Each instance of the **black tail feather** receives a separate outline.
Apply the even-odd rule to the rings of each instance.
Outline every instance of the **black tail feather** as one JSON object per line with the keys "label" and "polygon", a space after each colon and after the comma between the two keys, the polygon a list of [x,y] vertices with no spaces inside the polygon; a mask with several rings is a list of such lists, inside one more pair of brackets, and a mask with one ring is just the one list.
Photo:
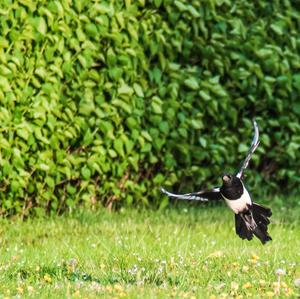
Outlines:
{"label": "black tail feather", "polygon": [[272,216],[272,212],[270,209],[260,205],[253,203],[252,206],[252,214],[255,222],[257,226],[253,232],[261,241],[264,244],[272,239],[268,233],[268,225],[271,221],[267,218]]}
{"label": "black tail feather", "polygon": [[253,234],[264,244],[272,239],[268,233],[268,225],[271,221],[267,217],[271,217],[272,213],[270,209],[260,205],[253,203],[249,211],[242,214],[236,214],[235,216],[236,232],[240,238],[250,240],[253,238]]}
{"label": "black tail feather", "polygon": [[260,205],[256,203],[252,203],[252,208],[256,211],[260,212],[262,214],[266,217],[270,217],[272,216],[272,212],[271,209],[268,208],[264,206]]}
{"label": "black tail feather", "polygon": [[235,214],[236,233],[242,240],[246,239],[249,241],[253,239],[253,235],[252,231],[247,228],[246,224],[242,218],[239,214]]}

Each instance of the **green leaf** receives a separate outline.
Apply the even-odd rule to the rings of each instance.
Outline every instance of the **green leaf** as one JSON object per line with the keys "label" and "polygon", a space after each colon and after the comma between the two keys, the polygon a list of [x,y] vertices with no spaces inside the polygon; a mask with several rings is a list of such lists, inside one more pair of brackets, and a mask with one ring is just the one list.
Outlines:
{"label": "green leaf", "polygon": [[154,4],[157,8],[160,7],[160,6],[162,2],[162,0],[154,0]]}
{"label": "green leaf", "polygon": [[55,182],[53,178],[48,176],[47,176],[45,180],[45,181],[50,188],[54,188],[55,186]]}
{"label": "green leaf", "polygon": [[199,140],[200,143],[203,148],[206,148],[207,146],[207,141],[204,137],[200,137]]}
{"label": "green leaf", "polygon": [[17,129],[17,135],[27,141],[29,137],[30,132],[29,131],[28,129],[24,127],[25,128],[21,128]]}
{"label": "green leaf", "polygon": [[151,102],[151,106],[154,113],[158,114],[162,114],[163,112],[161,105],[156,102]]}
{"label": "green leaf", "polygon": [[123,141],[119,138],[117,139],[115,139],[114,142],[114,148],[118,154],[122,157],[124,157]]}
{"label": "green leaf", "polygon": [[38,163],[38,168],[41,170],[46,171],[46,172],[50,170],[50,169],[49,165],[44,163],[40,163],[39,165]]}
{"label": "green leaf", "polygon": [[183,12],[183,11],[187,10],[187,6],[180,1],[176,0],[174,2],[174,3],[176,7],[177,7],[179,11]]}
{"label": "green leaf", "polygon": [[162,102],[160,98],[156,96],[155,95],[152,99],[151,104],[152,109],[154,113],[158,114],[162,114],[163,113],[162,106]]}
{"label": "green leaf", "polygon": [[49,144],[49,140],[45,137],[44,137],[42,133],[41,128],[36,127],[34,130],[35,137],[39,140],[46,144]]}
{"label": "green leaf", "polygon": [[37,31],[43,35],[45,35],[47,31],[47,24],[44,18],[43,17],[39,17],[37,20],[36,27]]}
{"label": "green leaf", "polygon": [[206,92],[202,90],[199,92],[199,94],[203,99],[207,101],[210,100],[211,100],[211,99],[210,95]]}
{"label": "green leaf", "polygon": [[132,112],[132,109],[130,105],[124,101],[119,99],[116,99],[112,101],[112,104],[117,107],[119,107],[123,110],[129,114],[133,113]]}
{"label": "green leaf", "polygon": [[147,131],[143,130],[142,132],[141,130],[141,135],[147,140],[151,142],[152,142],[152,137],[151,136]]}
{"label": "green leaf", "polygon": [[98,30],[96,25],[92,23],[87,24],[85,26],[85,30],[87,33],[89,37],[95,38],[98,34]]}
{"label": "green leaf", "polygon": [[275,24],[271,24],[270,27],[276,34],[281,35],[285,32],[283,32],[283,27],[281,23],[273,23]]}
{"label": "green leaf", "polygon": [[141,86],[139,84],[135,83],[134,82],[133,86],[135,93],[140,97],[144,97],[144,93]]}
{"label": "green leaf", "polygon": [[187,5],[187,9],[191,14],[194,18],[196,18],[200,17],[200,15],[198,11],[191,5]]}
{"label": "green leaf", "polygon": [[127,84],[123,83],[118,89],[118,94],[122,95],[123,94],[131,96],[133,93],[133,89],[129,86]]}
{"label": "green leaf", "polygon": [[0,89],[5,92],[11,91],[11,87],[10,83],[6,77],[0,76]]}
{"label": "green leaf", "polygon": [[200,120],[193,119],[192,121],[191,119],[191,124],[194,129],[202,129],[203,127],[203,122]]}
{"label": "green leaf", "polygon": [[84,179],[87,180],[91,177],[91,172],[89,168],[85,166],[85,168],[84,166],[81,170],[81,174]]}
{"label": "green leaf", "polygon": [[111,158],[116,158],[117,157],[117,153],[112,149],[109,149],[108,152]]}
{"label": "green leaf", "polygon": [[249,146],[245,144],[240,143],[242,144],[239,144],[238,149],[239,152],[247,152],[249,150]]}
{"label": "green leaf", "polygon": [[184,81],[185,86],[186,86],[192,90],[196,90],[199,89],[199,84],[196,78],[192,77],[189,78]]}

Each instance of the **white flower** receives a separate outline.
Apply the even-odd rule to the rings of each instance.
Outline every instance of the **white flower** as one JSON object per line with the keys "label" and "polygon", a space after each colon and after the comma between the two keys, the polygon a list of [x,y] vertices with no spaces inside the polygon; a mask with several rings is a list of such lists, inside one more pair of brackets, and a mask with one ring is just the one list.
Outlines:
{"label": "white flower", "polygon": [[88,286],[90,290],[95,291],[102,291],[103,287],[97,282],[91,282]]}
{"label": "white flower", "polygon": [[294,283],[296,287],[300,287],[300,278],[296,278],[294,281]]}
{"label": "white flower", "polygon": [[281,275],[285,275],[286,273],[287,272],[283,269],[280,269],[280,268],[276,270],[276,275],[280,276]]}
{"label": "white flower", "polygon": [[163,268],[161,267],[159,267],[157,271],[157,274],[161,274],[163,272]]}
{"label": "white flower", "polygon": [[74,267],[76,267],[78,264],[78,260],[75,258],[73,258],[68,261],[69,266]]}

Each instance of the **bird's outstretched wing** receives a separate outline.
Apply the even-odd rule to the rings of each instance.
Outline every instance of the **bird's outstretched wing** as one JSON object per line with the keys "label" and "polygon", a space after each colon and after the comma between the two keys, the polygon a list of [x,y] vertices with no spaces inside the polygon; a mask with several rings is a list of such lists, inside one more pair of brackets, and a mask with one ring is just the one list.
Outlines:
{"label": "bird's outstretched wing", "polygon": [[220,188],[215,188],[211,190],[195,192],[196,193],[177,194],[171,193],[166,190],[162,187],[161,186],[161,191],[169,197],[171,197],[183,200],[200,201],[206,202],[208,201],[217,200],[221,200],[222,198],[220,191]]}
{"label": "bird's outstretched wing", "polygon": [[236,175],[236,177],[241,178],[243,174],[243,172],[247,167],[251,159],[252,155],[258,146],[259,144],[259,131],[258,126],[255,120],[256,119],[253,119],[254,135],[252,141],[251,146],[245,159],[240,165],[239,169]]}

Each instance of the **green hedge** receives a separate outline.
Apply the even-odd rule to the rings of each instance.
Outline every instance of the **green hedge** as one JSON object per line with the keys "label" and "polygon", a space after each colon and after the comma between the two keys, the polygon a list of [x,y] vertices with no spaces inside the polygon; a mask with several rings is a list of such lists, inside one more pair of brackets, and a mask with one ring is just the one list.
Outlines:
{"label": "green hedge", "polygon": [[20,0],[3,2],[0,11],[0,122],[1,214],[53,211],[60,212],[67,208],[73,209],[80,201],[91,206],[100,201],[111,206],[120,203],[146,204],[150,202],[165,204],[158,190],[161,183],[183,192],[220,183],[218,177],[224,170],[233,171],[245,155],[252,137],[251,118],[255,116],[261,129],[261,143],[248,174],[248,182],[258,194],[281,191],[299,191],[300,145],[300,55],[300,7],[297,1],[238,1],[222,0],[200,1],[179,0],[99,1],[46,1]]}

